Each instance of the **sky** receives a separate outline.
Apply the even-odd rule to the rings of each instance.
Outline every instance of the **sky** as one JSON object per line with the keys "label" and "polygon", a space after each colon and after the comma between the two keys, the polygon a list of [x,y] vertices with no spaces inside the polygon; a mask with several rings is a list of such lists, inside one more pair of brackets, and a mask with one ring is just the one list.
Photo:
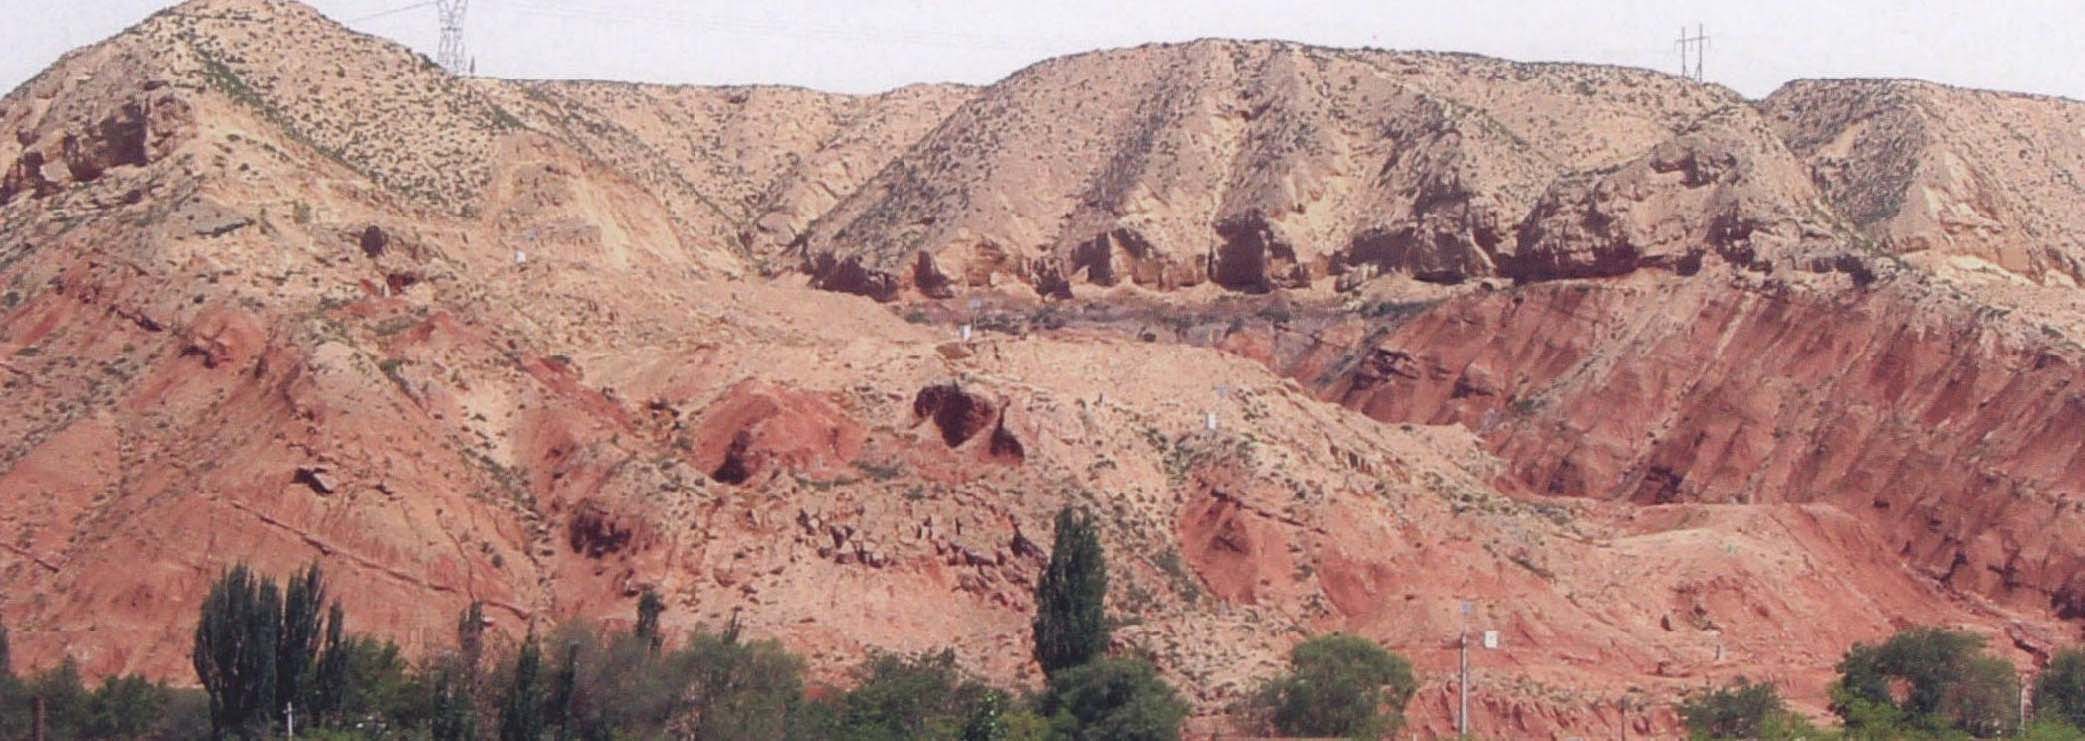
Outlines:
{"label": "sky", "polygon": [[[840,92],[873,92],[915,82],[989,83],[1043,58],[1093,49],[1207,37],[1278,38],[1330,46],[1465,51],[1520,60],[1611,63],[1677,72],[1679,29],[1701,26],[1710,38],[1704,75],[1752,97],[1763,97],[1788,79],[1820,77],[1912,77],[1968,86],[2085,98],[2078,31],[2085,28],[2085,3],[2074,0],[1599,0],[1352,0],[1304,2],[1225,0],[1130,2],[1119,0],[768,0],[752,3],[651,0],[469,0],[465,36],[479,74],[502,77],[603,79],[694,84],[775,83]],[[167,4],[164,0],[0,0],[0,90],[11,90],[69,49],[102,40]],[[433,55],[440,34],[433,5],[384,14],[422,0],[310,0],[322,12],[360,31],[386,37]]]}

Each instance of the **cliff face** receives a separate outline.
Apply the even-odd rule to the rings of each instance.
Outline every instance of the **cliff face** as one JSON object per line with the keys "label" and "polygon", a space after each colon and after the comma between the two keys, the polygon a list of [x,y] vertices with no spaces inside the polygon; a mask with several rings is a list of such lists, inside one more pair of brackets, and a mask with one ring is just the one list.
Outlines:
{"label": "cliff face", "polygon": [[1637,502],[1828,503],[1882,526],[1894,555],[1948,586],[2027,608],[2079,615],[2081,551],[2069,545],[2082,524],[2069,499],[2085,470],[2078,442],[2065,433],[2080,411],[2071,398],[2079,373],[2074,345],[1993,327],[1978,308],[1899,283],[1864,294],[1735,278],[1680,284],[1637,280],[1605,285],[1546,285],[1455,299],[1358,347],[1345,370],[1323,380],[1323,395],[1386,421],[1460,424],[1477,431],[1510,467],[1505,481],[1528,493]]}
{"label": "cliff face", "polygon": [[[318,559],[339,582],[353,625],[421,650],[442,646],[463,604],[486,600],[501,634],[574,617],[626,620],[641,588],[668,595],[671,628],[727,620],[787,641],[831,681],[868,651],[954,647],[966,665],[1002,683],[1035,683],[1026,632],[1052,513],[1069,503],[1102,512],[1119,649],[1153,655],[1212,727],[1306,634],[1354,630],[1414,658],[1426,683],[1411,712],[1416,730],[1446,731],[1460,602],[1508,648],[1479,656],[1479,726],[1522,737],[1670,732],[1682,691],[1735,675],[1776,679],[1813,711],[1843,647],[1915,623],[1983,630],[2023,665],[2074,639],[2085,610],[2079,543],[2081,304],[2069,281],[2072,105],[1899,83],[1800,83],[1762,103],[1645,71],[1210,40],[1048,60],[991,87],[918,86],[861,98],[787,89],[461,80],[287,1],[201,0],[66,57],[0,105],[0,570],[0,608],[23,662],[78,656],[88,669],[185,678],[189,620],[210,578],[236,560],[276,573]],[[2041,160],[2002,150],[1993,131],[2015,132]]]}

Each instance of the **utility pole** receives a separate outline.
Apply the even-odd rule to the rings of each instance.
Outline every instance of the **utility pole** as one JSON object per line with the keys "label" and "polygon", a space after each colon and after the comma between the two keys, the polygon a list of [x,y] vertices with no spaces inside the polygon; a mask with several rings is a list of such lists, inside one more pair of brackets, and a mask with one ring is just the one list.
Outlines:
{"label": "utility pole", "polygon": [[286,732],[286,738],[291,739],[295,738],[295,731],[294,708],[293,703],[285,703]]}
{"label": "utility pole", "polygon": [[2029,713],[2030,696],[2028,679],[2023,678],[2020,684],[2019,711],[2019,723],[2018,728],[2024,730],[2027,726],[2027,720]]}
{"label": "utility pole", "polygon": [[474,66],[465,49],[463,33],[468,0],[435,0],[440,22],[440,39],[436,62],[454,75],[474,71]]}
{"label": "utility pole", "polygon": [[1704,81],[1703,62],[1709,39],[1705,32],[1705,25],[1698,23],[1694,35],[1690,37],[1684,26],[1681,27],[1677,43],[1681,58],[1681,76],[1698,82]]}
{"label": "utility pole", "polygon": [[1458,639],[1459,663],[1459,677],[1458,681],[1459,703],[1457,726],[1459,736],[1467,738],[1470,733],[1469,724],[1469,675],[1468,644],[1468,620],[1471,610],[1471,603],[1465,599],[1460,605],[1461,621]]}

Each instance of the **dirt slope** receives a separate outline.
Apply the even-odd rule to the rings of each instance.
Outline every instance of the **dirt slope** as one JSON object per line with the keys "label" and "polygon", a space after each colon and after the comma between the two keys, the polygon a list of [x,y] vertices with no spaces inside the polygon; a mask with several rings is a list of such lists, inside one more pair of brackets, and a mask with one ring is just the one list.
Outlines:
{"label": "dirt slope", "polygon": [[2085,103],[2063,99],[1956,88],[1918,81],[1859,80],[1855,81],[1800,81],[1787,85],[1761,104],[1792,149],[1804,158],[1832,203],[1883,249],[1900,254],[1932,270],[1970,281],[2008,281],[2074,287],[2081,281],[2081,251],[2085,251],[2085,218],[2076,206],[2085,195],[2078,173],[2085,168]]}
{"label": "dirt slope", "polygon": [[[887,299],[1014,282],[1054,296],[1070,296],[1074,286],[1128,283],[1162,289],[1204,284],[1257,292],[1339,276],[1347,286],[1384,272],[1449,283],[1492,275],[1612,273],[1628,255],[1549,258],[1543,219],[1622,189],[1639,196],[1648,179],[1681,180],[1700,193],[1657,208],[1726,210],[1716,242],[1744,243],[1761,223],[1775,223],[1772,244],[1723,244],[1758,260],[1829,229],[1801,167],[1750,105],[1728,92],[1645,71],[1572,65],[1526,65],[1466,56],[1325,50],[1278,43],[1206,41],[1085,54],[1041,63],[985,90],[876,179],[818,221],[807,238],[808,265],[820,286]],[[1702,235],[1665,233],[1597,235],[1614,251],[1700,256],[1678,244],[1640,244]],[[1727,165],[1740,151],[1757,172],[1741,172]],[[1614,171],[1636,160],[1638,173]]]}
{"label": "dirt slope", "polygon": [[865,182],[972,93],[968,88],[952,85],[916,85],[874,96],[848,96],[784,87],[695,88],[598,82],[519,82],[476,79],[472,84],[500,101],[533,128],[557,134],[603,162],[628,173],[657,193],[681,222],[708,226],[710,239],[735,243],[750,260],[771,268],[793,268],[797,261],[784,256],[808,222]]}

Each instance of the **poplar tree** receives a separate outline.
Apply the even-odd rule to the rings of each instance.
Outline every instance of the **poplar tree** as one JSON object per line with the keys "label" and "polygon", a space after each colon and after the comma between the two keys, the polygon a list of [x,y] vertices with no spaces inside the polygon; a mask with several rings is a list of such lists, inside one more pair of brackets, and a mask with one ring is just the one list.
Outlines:
{"label": "poplar tree", "polygon": [[504,741],[538,741],[542,738],[544,689],[540,680],[541,658],[536,639],[532,632],[523,644],[517,657],[512,682],[508,689],[501,709],[500,738]]}
{"label": "poplar tree", "polygon": [[235,735],[249,739],[265,732],[278,692],[277,652],[282,603],[278,588],[270,581],[258,578],[243,564],[226,571],[214,585],[201,606],[192,652],[192,664],[208,697],[213,736],[219,738]]}
{"label": "poplar tree", "polygon": [[1103,611],[1106,588],[1105,558],[1092,518],[1067,506],[1056,516],[1055,537],[1050,560],[1036,590],[1037,614],[1033,624],[1035,658],[1047,674],[1088,663],[1106,652],[1111,634]]}

